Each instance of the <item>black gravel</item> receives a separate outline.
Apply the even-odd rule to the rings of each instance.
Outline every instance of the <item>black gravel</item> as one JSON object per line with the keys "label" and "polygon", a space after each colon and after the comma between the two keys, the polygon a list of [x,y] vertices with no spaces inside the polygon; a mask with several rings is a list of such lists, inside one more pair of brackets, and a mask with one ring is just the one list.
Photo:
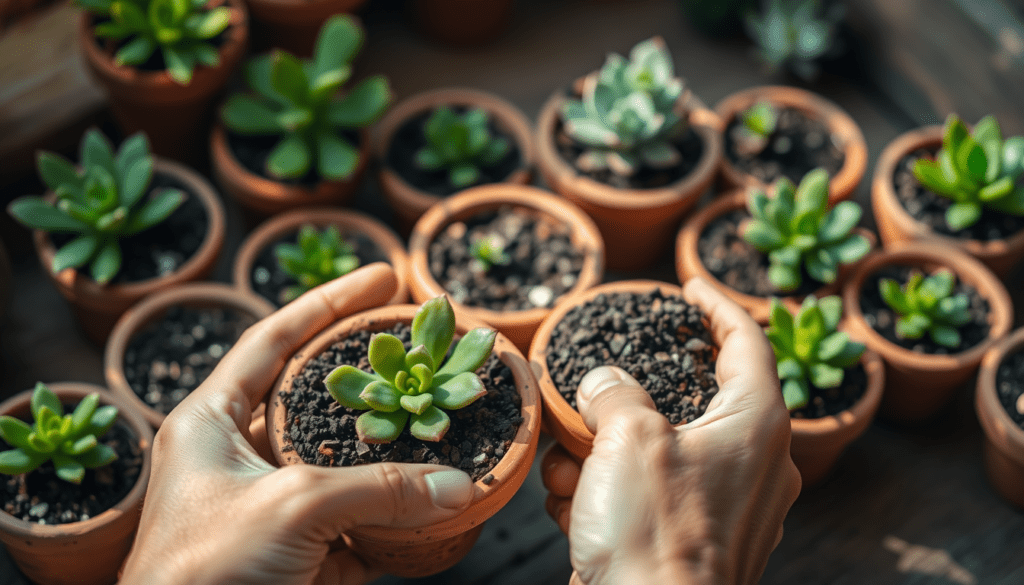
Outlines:
{"label": "black gravel", "polygon": [[1012,420],[1024,430],[1024,351],[1019,351],[1009,354],[999,365],[996,376],[996,390],[998,398]]}
{"label": "black gravel", "polygon": [[830,176],[835,176],[843,166],[845,155],[837,137],[831,134],[824,121],[807,117],[801,110],[790,107],[780,108],[776,130],[768,137],[767,145],[759,152],[753,152],[743,131],[743,124],[738,115],[729,125],[724,136],[725,154],[736,169],[754,177],[763,183],[770,184],[784,175],[798,185],[804,175],[816,168],[824,168]]}
{"label": "black gravel", "polygon": [[790,411],[791,418],[798,419],[805,419],[822,418],[838,414],[851,408],[866,393],[868,381],[867,375],[862,365],[859,363],[846,369],[842,384],[838,388],[820,389],[810,383],[810,398],[806,407]]}

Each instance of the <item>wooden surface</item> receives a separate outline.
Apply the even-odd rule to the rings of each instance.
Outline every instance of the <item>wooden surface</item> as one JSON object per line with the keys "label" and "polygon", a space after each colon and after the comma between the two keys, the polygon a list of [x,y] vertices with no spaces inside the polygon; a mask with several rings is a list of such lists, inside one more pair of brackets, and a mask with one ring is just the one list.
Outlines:
{"label": "wooden surface", "polygon": [[[877,421],[848,451],[825,484],[802,494],[787,518],[783,540],[772,557],[761,583],[768,585],[946,585],[950,584],[1019,585],[1024,582],[1024,514],[1003,503],[991,490],[984,475],[981,454],[982,437],[968,387],[945,414],[924,428],[905,429]],[[680,73],[698,96],[711,105],[729,93],[753,85],[793,81],[765,74],[751,58],[745,40],[709,40],[690,29],[671,0],[521,0],[508,31],[491,46],[456,51],[426,43],[405,20],[398,0],[375,0],[365,16],[369,40],[357,67],[358,74],[387,73],[399,99],[425,89],[458,84],[494,92],[514,102],[533,120],[548,96],[571,79],[600,66],[607,51],[626,52],[636,42],[659,33],[666,39]],[[921,122],[942,120],[949,108],[964,107],[968,121],[981,116],[986,100],[975,88],[996,85],[1011,102],[1024,78],[1019,66],[999,71],[975,45],[948,43],[948,51],[976,51],[958,59],[974,68],[959,74],[935,74],[934,56],[916,55],[928,75],[915,77],[912,62],[890,59],[894,46],[914,57],[922,32],[913,28],[915,21],[883,0],[852,0],[850,21],[869,24],[883,38],[809,87],[837,102],[862,126],[869,148],[869,177],[881,148],[899,133]],[[0,219],[3,236],[15,262],[15,295],[0,329],[2,364],[0,396],[30,387],[35,381],[78,380],[102,383],[101,350],[84,341],[67,308],[39,268],[23,231]],[[543,512],[544,491],[535,470],[511,503],[487,524],[476,547],[459,565],[442,575],[421,580],[381,579],[376,585],[423,584],[564,584],[570,573],[567,541]],[[976,38],[976,23],[954,17],[956,4],[948,0],[934,18],[944,29],[929,34],[934,45],[944,46],[941,39]],[[248,228],[237,208],[229,202],[228,244],[215,277],[228,279],[229,258]],[[355,206],[385,218],[390,218],[372,179],[362,188]],[[1019,326],[1024,320],[1024,269],[1009,278]],[[997,111],[1005,127],[1024,130],[1019,98],[1013,107]],[[0,200],[37,188],[30,178],[0,185]],[[0,584],[25,582],[0,554]],[[677,282],[668,256],[659,267],[642,275]],[[958,75],[975,80],[929,90],[927,80]],[[884,72],[865,73],[860,61],[888,64]],[[904,4],[921,12],[933,3],[921,0]],[[866,179],[856,197],[864,205],[868,200]],[[862,223],[871,228],[870,212]]]}

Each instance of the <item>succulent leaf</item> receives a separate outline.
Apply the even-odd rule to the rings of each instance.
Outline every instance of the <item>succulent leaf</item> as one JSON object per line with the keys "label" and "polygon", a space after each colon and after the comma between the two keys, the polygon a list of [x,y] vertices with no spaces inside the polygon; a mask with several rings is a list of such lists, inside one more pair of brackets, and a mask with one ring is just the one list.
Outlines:
{"label": "succulent leaf", "polygon": [[410,431],[413,436],[421,440],[428,441],[440,441],[446,433],[450,425],[450,418],[444,411],[434,406],[430,406],[421,414],[411,414]]}
{"label": "succulent leaf", "polygon": [[408,412],[403,409],[399,409],[392,412],[386,412],[370,410],[360,415],[356,421],[356,430],[359,440],[369,444],[386,443],[394,441],[402,432],[410,416]]}
{"label": "succulent leaf", "polygon": [[893,279],[880,279],[879,286],[881,295],[886,304],[897,314],[896,333],[898,337],[909,339],[919,339],[927,332],[933,341],[946,347],[955,348],[960,345],[960,336],[956,329],[969,321],[969,298],[963,293],[953,295],[955,284],[955,276],[948,270],[943,269],[927,277],[918,271],[913,272],[907,282],[902,286]]}
{"label": "succulent leaf", "polygon": [[365,388],[369,385],[380,380],[379,376],[365,372],[349,365],[343,365],[330,372],[324,380],[325,385],[332,397],[339,403],[346,407],[361,410],[366,410],[370,407],[360,396]]}

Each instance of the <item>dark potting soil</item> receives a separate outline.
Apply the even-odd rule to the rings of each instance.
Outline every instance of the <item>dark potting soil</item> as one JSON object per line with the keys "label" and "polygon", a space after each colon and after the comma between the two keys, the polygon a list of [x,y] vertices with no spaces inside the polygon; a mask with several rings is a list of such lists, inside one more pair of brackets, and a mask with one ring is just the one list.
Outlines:
{"label": "dark potting soil", "polygon": [[[572,227],[562,221],[524,209],[504,206],[497,210],[485,212],[449,225],[429,246],[430,273],[457,303],[500,311],[517,311],[550,306],[576,284],[584,262],[584,254],[572,245]],[[471,252],[473,243],[482,238],[495,236],[506,243],[505,252],[510,258],[509,265],[494,265],[484,271]]]}
{"label": "dark potting soil", "polygon": [[139,331],[129,342],[124,354],[124,371],[127,381],[135,393],[148,405],[163,414],[167,414],[205,380],[220,360],[248,327],[257,321],[252,316],[233,309],[174,306],[169,309],[164,316]]}
{"label": "dark potting soil", "polygon": [[[166,174],[154,173],[148,192],[143,201],[148,200],[161,190],[169,188],[178,189],[186,195],[184,202],[163,222],[141,232],[119,239],[122,260],[121,269],[111,280],[111,284],[136,282],[166,275],[176,271],[199,250],[208,230],[209,222],[207,211],[198,195],[191,192],[185,184]],[[54,233],[49,236],[58,249],[75,238],[77,234]],[[83,276],[91,277],[88,264],[78,269]]]}
{"label": "dark potting soil", "polygon": [[[451,184],[447,170],[428,171],[418,168],[414,161],[416,153],[428,143],[423,128],[432,113],[428,111],[411,118],[399,127],[391,141],[386,156],[386,164],[393,170],[407,183],[425,192],[443,197],[469,187],[457,187]],[[479,169],[481,173],[479,180],[470,186],[504,182],[509,175],[523,166],[522,156],[514,137],[496,125],[492,116],[488,123],[488,128],[492,136],[504,138],[510,144],[510,149],[503,158],[496,163]],[[452,107],[453,112],[462,115],[469,109],[465,107]]]}
{"label": "dark potting soil", "polygon": [[724,135],[725,154],[736,169],[753,176],[763,183],[768,184],[783,176],[798,184],[805,174],[816,168],[824,168],[830,176],[835,176],[842,167],[845,157],[842,147],[823,121],[809,117],[797,108],[785,107],[780,109],[776,130],[768,139],[768,143],[761,152],[751,153],[744,145],[743,123],[737,116],[729,125]]}
{"label": "dark potting soil", "polygon": [[[22,520],[33,523],[52,525],[83,521],[96,516],[116,505],[131,491],[139,477],[143,463],[142,450],[139,445],[139,439],[127,424],[117,421],[105,435],[99,438],[99,442],[113,448],[119,457],[107,466],[86,470],[82,483],[77,485],[65,481],[57,477],[52,462],[47,462],[32,472],[14,476],[3,475],[0,491],[4,511]],[[0,439],[0,450],[10,449],[10,445]],[[73,411],[74,406],[65,405],[65,412]]]}
{"label": "dark potting soil", "polygon": [[718,390],[715,374],[717,351],[699,308],[676,297],[667,297],[657,289],[644,294],[626,293],[600,294],[589,302],[571,309],[553,330],[546,359],[554,383],[569,404],[576,409],[576,390],[584,375],[598,365],[617,365],[634,377],[652,397],[657,408],[673,424],[692,421],[701,416]]}
{"label": "dark potting soil", "polygon": [[909,350],[930,354],[952,354],[968,350],[982,342],[987,338],[990,328],[988,321],[989,304],[974,287],[957,278],[952,295],[966,294],[971,301],[967,311],[971,318],[967,324],[959,328],[962,343],[956,348],[947,348],[934,342],[927,333],[921,339],[915,340],[898,338],[895,332],[896,314],[884,301],[879,290],[879,283],[882,278],[894,279],[903,286],[913,270],[921,271],[921,267],[901,266],[887,266],[868,276],[865,280],[860,293],[861,310],[867,323],[887,340]]}
{"label": "dark potting soil", "polygon": [[[250,272],[250,285],[256,293],[262,296],[279,308],[285,304],[281,298],[287,287],[295,285],[296,281],[292,276],[280,268],[274,251],[278,244],[285,243],[297,243],[297,230],[283,236],[262,250],[257,257]],[[344,229],[339,228],[342,239],[352,247],[355,254],[359,259],[361,266],[377,262],[388,262],[388,258],[372,239],[361,233],[345,233]]]}
{"label": "dark potting soil", "polygon": [[790,411],[791,418],[800,419],[822,418],[837,414],[852,407],[866,393],[868,380],[866,373],[862,365],[859,363],[846,369],[842,384],[838,388],[820,389],[810,384],[810,398],[806,407]]}
{"label": "dark potting soil", "polygon": [[982,214],[976,223],[960,231],[951,230],[946,222],[945,213],[954,202],[923,187],[913,173],[914,161],[920,158],[934,158],[938,149],[919,149],[901,159],[894,172],[893,183],[897,199],[906,211],[916,220],[926,225],[937,233],[961,239],[987,241],[1007,238],[1024,230],[1024,217],[1015,216],[997,211],[986,206],[982,206]]}
{"label": "dark potting soil", "polygon": [[806,296],[821,288],[823,284],[815,280],[803,270],[801,284],[795,291],[781,292],[768,278],[770,263],[768,256],[759,251],[743,239],[739,232],[741,222],[750,215],[741,210],[735,210],[711,221],[698,240],[698,253],[705,268],[717,279],[731,288],[748,295],[763,297],[784,295],[789,296]]}
{"label": "dark potting soil", "polygon": [[[522,422],[521,402],[511,371],[493,354],[477,371],[488,393],[465,408],[447,412],[451,420],[450,428],[440,442],[422,441],[412,436],[407,427],[395,441],[385,444],[369,444],[358,441],[354,422],[362,412],[342,406],[331,397],[322,380],[339,365],[349,364],[368,372],[372,371],[366,356],[372,331],[359,331],[340,341],[309,362],[295,381],[291,392],[280,394],[289,418],[285,429],[297,454],[306,462],[323,466],[347,466],[386,461],[440,464],[462,469],[474,479],[489,483],[488,475],[509,448]],[[394,334],[408,346],[410,339],[410,326],[399,324],[383,331]]]}
{"label": "dark potting soil", "polygon": [[[296,178],[277,178],[270,175],[266,170],[267,160],[282,139],[282,135],[246,135],[237,133],[225,127],[224,129],[228,148],[237,161],[248,171],[266,179],[287,185],[294,185],[309,188],[315,187],[322,179],[316,169],[315,158],[311,163],[310,168],[304,176]],[[343,130],[339,135],[358,150],[361,145],[361,138],[359,132],[352,130]]]}
{"label": "dark potting soil", "polygon": [[996,390],[998,398],[1012,420],[1024,430],[1024,351],[1018,351],[1007,356],[998,367],[996,378]]}

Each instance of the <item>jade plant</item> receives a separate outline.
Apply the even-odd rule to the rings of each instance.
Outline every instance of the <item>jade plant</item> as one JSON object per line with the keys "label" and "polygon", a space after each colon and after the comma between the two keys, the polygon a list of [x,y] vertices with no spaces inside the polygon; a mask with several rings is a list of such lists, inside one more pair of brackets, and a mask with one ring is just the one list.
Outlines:
{"label": "jade plant", "polygon": [[764,190],[754,189],[749,192],[747,208],[752,217],[743,227],[742,234],[746,241],[762,252],[768,254],[770,262],[769,279],[775,287],[784,292],[796,290],[802,283],[804,270],[813,279],[822,283],[832,283],[837,279],[839,266],[857,261],[870,251],[870,242],[864,237],[852,232],[862,213],[860,206],[852,201],[839,202],[833,209],[828,209],[829,177],[824,169],[815,169],[804,176],[797,188],[787,178],[780,178],[775,185],[775,196],[770,198]]}
{"label": "jade plant", "polygon": [[328,19],[320,30],[312,59],[303,60],[279,49],[252,59],[247,66],[247,82],[254,94],[236,93],[229,98],[221,111],[221,120],[232,131],[245,135],[281,136],[279,141],[268,156],[265,170],[269,176],[278,179],[301,178],[314,169],[321,178],[329,180],[346,180],[356,171],[360,157],[359,149],[343,136],[342,131],[361,129],[375,122],[384,112],[392,98],[386,78],[379,75],[365,79],[341,97],[338,92],[352,74],[351,62],[363,44],[364,34],[358,24],[349,15],[335,15]]}
{"label": "jade plant", "polygon": [[422,170],[447,172],[449,181],[456,188],[466,188],[478,182],[481,176],[481,168],[497,164],[510,151],[511,145],[507,139],[490,134],[488,112],[477,107],[459,115],[448,107],[442,106],[434,110],[426,122],[423,129],[427,144],[415,153],[414,162]]}
{"label": "jade plant", "polygon": [[312,288],[349,273],[360,265],[360,260],[351,246],[341,238],[338,229],[332,225],[320,232],[313,226],[307,224],[300,228],[296,244],[282,243],[277,245],[274,250],[277,263],[280,269],[293,278],[298,284],[284,288],[280,300],[286,304]]}
{"label": "jade plant", "polygon": [[122,238],[145,230],[165,220],[185,199],[184,193],[176,189],[163,189],[149,197],[145,197],[153,175],[153,161],[145,134],[138,133],[127,139],[115,153],[107,139],[96,128],[85,132],[81,145],[79,167],[55,153],[42,152],[36,157],[39,176],[56,197],[53,203],[42,197],[27,196],[16,199],[8,207],[9,213],[23,225],[50,233],[71,233],[77,236],[57,250],[50,268],[55,274],[67,268],[88,266],[93,279],[100,284],[108,283],[120,270],[122,258],[119,242]]}
{"label": "jade plant", "polygon": [[971,302],[966,294],[953,295],[955,277],[951,271],[942,269],[927,277],[918,271],[913,271],[904,286],[892,279],[884,278],[879,281],[880,294],[885,302],[897,315],[895,330],[898,337],[905,339],[921,339],[926,332],[936,344],[949,348],[957,348],[962,341],[958,328],[969,322],[971,318],[968,309]]}
{"label": "jade plant", "polygon": [[746,18],[747,35],[758,45],[758,54],[762,61],[772,69],[787,68],[801,78],[810,79],[817,75],[819,67],[817,61],[836,49],[836,25],[843,15],[842,5],[833,3],[827,9],[820,0],[764,0],[760,14],[751,11]]}
{"label": "jade plant", "polygon": [[411,329],[411,348],[408,352],[399,338],[387,333],[376,333],[369,342],[368,357],[373,373],[365,372],[350,365],[342,365],[331,372],[324,381],[329,392],[342,406],[366,411],[355,420],[358,439],[367,443],[387,443],[395,440],[408,424],[411,435],[425,441],[440,441],[450,427],[450,419],[446,411],[466,407],[485,394],[486,390],[475,371],[489,358],[497,332],[484,328],[473,329],[460,339],[449,358],[445,361],[455,333],[455,317],[453,309],[444,295],[425,302],[414,316]]}
{"label": "jade plant", "polygon": [[973,226],[980,217],[984,206],[1006,214],[1024,216],[1024,187],[1016,184],[1024,169],[1024,137],[1016,136],[1004,140],[998,123],[994,117],[987,116],[978,122],[972,134],[957,116],[951,114],[945,122],[942,147],[933,159],[921,158],[914,162],[913,171],[915,176],[924,187],[953,201],[944,215],[949,229],[957,231]]}
{"label": "jade plant", "polygon": [[0,473],[11,475],[29,473],[48,461],[52,461],[56,474],[60,479],[75,484],[81,484],[86,470],[106,465],[118,458],[112,447],[97,442],[114,423],[119,412],[115,406],[98,406],[100,393],[93,393],[82,399],[72,413],[65,414],[59,398],[42,382],[36,384],[31,400],[32,426],[12,416],[0,416],[0,437],[14,448],[0,453]]}
{"label": "jade plant", "polygon": [[778,376],[782,384],[783,397],[787,408],[792,411],[806,406],[810,398],[811,386],[822,390],[840,387],[845,376],[845,369],[857,363],[865,349],[865,345],[850,340],[848,334],[837,330],[842,310],[842,300],[834,295],[818,300],[812,295],[805,299],[799,311],[795,316],[776,298],[772,298],[767,335],[776,356]]}
{"label": "jade plant", "polygon": [[491,234],[479,238],[473,241],[470,248],[471,255],[473,256],[473,262],[481,271],[486,272],[496,265],[505,266],[511,262],[511,258],[505,250],[507,243],[499,234]]}
{"label": "jade plant", "polygon": [[607,169],[618,175],[631,176],[643,165],[653,168],[669,168],[679,163],[681,155],[672,142],[687,130],[686,113],[683,108],[684,88],[682,80],[675,76],[672,58],[663,40],[656,37],[637,44],[632,50],[628,60],[617,54],[610,54],[600,71],[588,75],[583,82],[582,100],[567,100],[561,111],[565,134],[586,148],[575,163],[580,169],[588,171]]}
{"label": "jade plant", "polygon": [[231,24],[231,10],[225,6],[209,7],[209,0],[74,0],[77,5],[105,20],[96,25],[94,30],[97,37],[116,39],[123,42],[113,57],[116,65],[140,65],[149,61],[158,49],[167,73],[177,84],[186,85],[190,83],[197,63],[215,68],[221,60],[213,40]]}

